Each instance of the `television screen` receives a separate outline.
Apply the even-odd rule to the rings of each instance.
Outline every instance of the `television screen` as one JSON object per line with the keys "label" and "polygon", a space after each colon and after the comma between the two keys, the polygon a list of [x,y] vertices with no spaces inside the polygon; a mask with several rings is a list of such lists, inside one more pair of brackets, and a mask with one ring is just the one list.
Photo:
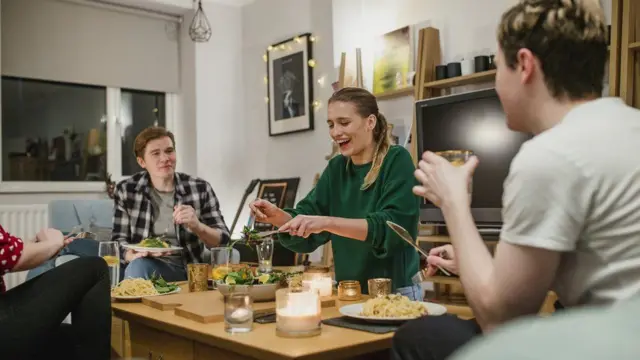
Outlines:
{"label": "television screen", "polygon": [[[474,218],[478,223],[499,225],[502,221],[501,214],[501,205],[504,181],[507,177],[511,161],[523,143],[532,137],[529,135],[508,130],[503,110],[495,89],[489,89],[433,98],[416,102],[416,112],[418,152],[420,156],[424,151],[471,150],[481,160],[473,176],[471,208]],[[425,200],[421,206],[421,221],[433,223],[443,223],[441,211],[431,203]]]}

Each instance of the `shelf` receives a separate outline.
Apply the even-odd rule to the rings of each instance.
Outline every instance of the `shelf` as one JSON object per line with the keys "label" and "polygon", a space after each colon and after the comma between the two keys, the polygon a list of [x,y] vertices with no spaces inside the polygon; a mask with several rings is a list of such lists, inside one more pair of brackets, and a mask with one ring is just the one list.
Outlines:
{"label": "shelf", "polygon": [[437,89],[441,89],[453,87],[457,86],[461,86],[485,82],[495,81],[496,70],[490,70],[488,71],[480,72],[468,75],[461,76],[450,78],[429,82],[424,85],[426,88]]}
{"label": "shelf", "polygon": [[460,277],[438,276],[431,276],[429,277],[425,277],[424,280],[426,282],[432,282],[436,284],[458,285],[462,284],[459,278]]}
{"label": "shelf", "polygon": [[629,49],[633,51],[640,51],[640,41],[638,41],[629,44]]}
{"label": "shelf", "polygon": [[412,86],[410,87],[389,91],[379,94],[375,95],[378,101],[379,100],[386,100],[400,97],[409,96],[413,96],[414,94],[414,87]]}
{"label": "shelf", "polygon": [[[441,243],[450,243],[449,236],[439,236],[435,235],[437,236],[418,236],[417,238],[417,242]],[[483,242],[489,246],[497,245],[498,241],[496,240],[486,240]]]}

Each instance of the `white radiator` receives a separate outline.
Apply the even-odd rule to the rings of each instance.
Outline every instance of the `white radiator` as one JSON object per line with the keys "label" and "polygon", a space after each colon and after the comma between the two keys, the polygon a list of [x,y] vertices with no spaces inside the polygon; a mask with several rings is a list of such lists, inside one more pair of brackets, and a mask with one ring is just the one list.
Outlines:
{"label": "white radiator", "polygon": [[[0,225],[8,232],[26,241],[31,241],[38,231],[48,226],[48,204],[37,204],[35,205],[0,205]],[[27,272],[10,273],[5,275],[4,278],[7,289],[14,287],[24,282]]]}

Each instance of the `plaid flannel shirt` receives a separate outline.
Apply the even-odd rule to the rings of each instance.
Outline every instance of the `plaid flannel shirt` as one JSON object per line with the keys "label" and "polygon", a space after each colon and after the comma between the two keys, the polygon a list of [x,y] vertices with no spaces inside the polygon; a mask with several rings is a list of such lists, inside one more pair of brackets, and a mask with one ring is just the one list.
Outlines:
{"label": "plaid flannel shirt", "polygon": [[[157,234],[152,234],[155,217],[150,195],[151,184],[148,172],[142,171],[119,183],[116,187],[114,194],[114,211],[112,241],[117,241],[121,244],[136,244],[149,237]],[[221,245],[228,244],[230,237],[229,232],[219,208],[219,202],[210,184],[204,180],[192,177],[186,174],[175,172],[175,190],[174,199],[176,204],[188,205],[193,207],[198,218],[204,225],[222,230]],[[188,230],[184,226],[176,225],[176,233],[178,241],[184,249],[182,253],[183,262],[187,263],[202,262],[202,257],[204,245],[194,233]],[[126,249],[121,249],[123,255]]]}

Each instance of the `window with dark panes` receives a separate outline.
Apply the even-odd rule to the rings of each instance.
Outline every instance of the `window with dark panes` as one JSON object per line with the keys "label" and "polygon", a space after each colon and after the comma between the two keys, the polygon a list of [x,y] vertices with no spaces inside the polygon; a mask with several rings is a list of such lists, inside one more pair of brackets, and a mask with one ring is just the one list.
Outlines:
{"label": "window with dark panes", "polygon": [[132,175],[142,170],[138,164],[133,151],[135,137],[144,129],[151,126],[159,126],[166,127],[165,102],[165,94],[161,93],[121,89],[121,103],[120,118],[122,150],[122,174],[126,176]]}
{"label": "window with dark panes", "polygon": [[106,175],[107,144],[106,87],[100,87],[7,77],[2,77],[2,181],[103,181]]}

